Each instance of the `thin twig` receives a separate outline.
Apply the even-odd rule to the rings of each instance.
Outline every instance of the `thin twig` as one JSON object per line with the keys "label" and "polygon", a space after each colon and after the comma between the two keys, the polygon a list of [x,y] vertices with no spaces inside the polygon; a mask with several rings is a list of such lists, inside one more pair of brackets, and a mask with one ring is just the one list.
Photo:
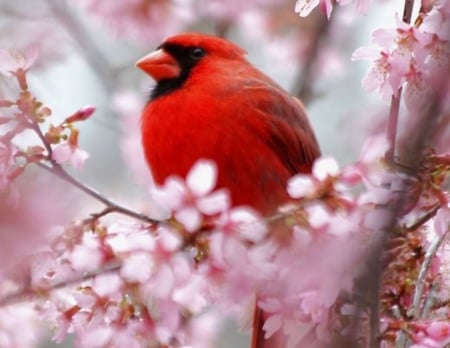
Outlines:
{"label": "thin twig", "polygon": [[[386,158],[389,163],[394,163],[396,144],[396,139],[398,131],[398,123],[400,103],[402,92],[402,87],[400,87],[398,91],[397,95],[392,97],[391,100],[390,110],[388,124],[387,135],[390,145],[390,147],[386,155]],[[403,22],[410,24],[411,20],[414,4],[414,0],[405,0],[402,18]]]}
{"label": "thin twig", "polygon": [[437,298],[437,290],[438,286],[436,282],[433,282],[429,288],[429,290],[420,314],[419,319],[427,318],[429,314],[429,313],[433,307]]}
{"label": "thin twig", "polygon": [[114,77],[111,73],[112,68],[110,67],[110,63],[103,52],[99,48],[99,46],[92,39],[92,34],[88,33],[86,29],[81,25],[79,24],[79,20],[74,16],[73,11],[68,8],[67,2],[63,2],[59,0],[46,0],[55,17],[59,19],[60,24],[64,26],[74,39],[80,48],[80,52],[86,59],[86,60],[101,78],[100,79],[104,86],[105,90],[110,91],[114,85]]}
{"label": "thin twig", "polygon": [[316,77],[315,73],[316,71],[315,67],[317,63],[317,56],[319,55],[322,44],[328,32],[335,14],[329,20],[324,16],[320,16],[318,20],[319,23],[314,32],[314,36],[311,40],[312,43],[305,61],[301,63],[303,67],[300,74],[296,79],[295,85],[291,89],[292,95],[297,97],[305,103],[310,102],[314,95],[313,89],[313,85],[316,81]]}
{"label": "thin twig", "polygon": [[96,276],[112,272],[118,271],[122,264],[119,260],[115,260],[106,264],[101,268],[93,271],[87,272],[82,273],[84,274],[78,274],[67,279],[56,281],[50,284],[44,288],[38,288],[34,289],[30,287],[28,288],[18,290],[4,297],[0,298],[0,308],[5,306],[22,302],[29,300],[30,297],[35,296],[39,297],[39,293],[40,294],[50,291],[54,291],[63,288],[88,280]]}
{"label": "thin twig", "polygon": [[107,206],[107,212],[110,213],[114,212],[129,216],[148,223],[155,224],[159,224],[163,222],[163,221],[152,218],[142,213],[140,213],[125,207],[109,199],[94,189],[76,179],[68,173],[58,164],[47,165],[41,162],[34,163],[41,168],[42,168],[54,175],[58,176],[58,177],[74,186],[86,194],[92,197]]}
{"label": "thin twig", "polygon": [[421,266],[418,277],[416,282],[416,286],[413,297],[413,301],[408,311],[408,315],[414,318],[419,318],[421,312],[420,305],[423,293],[425,286],[427,273],[433,259],[436,253],[443,241],[447,235],[447,232],[443,234],[435,236],[432,242],[425,255],[424,260]]}
{"label": "thin twig", "polygon": [[387,130],[387,136],[390,146],[388,151],[386,154],[386,159],[390,164],[394,163],[395,156],[396,142],[397,135],[398,131],[398,123],[399,115],[400,103],[402,92],[401,86],[398,91],[397,96],[392,96],[391,101],[388,121]]}
{"label": "thin twig", "polygon": [[407,232],[413,231],[420,227],[421,226],[433,217],[434,217],[441,206],[440,203],[436,203],[430,210],[420,217],[413,223],[411,225],[404,227]]}

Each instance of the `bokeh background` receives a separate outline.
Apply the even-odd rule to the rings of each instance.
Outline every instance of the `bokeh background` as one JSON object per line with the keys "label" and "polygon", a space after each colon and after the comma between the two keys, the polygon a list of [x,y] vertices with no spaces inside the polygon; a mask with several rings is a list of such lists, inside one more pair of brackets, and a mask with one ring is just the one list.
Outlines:
{"label": "bokeh background", "polygon": [[[342,165],[357,159],[361,145],[367,135],[382,130],[389,102],[362,91],[361,80],[369,64],[351,61],[352,52],[357,48],[369,44],[371,31],[379,27],[389,27],[395,24],[395,13],[401,11],[402,1],[375,1],[367,15],[357,15],[354,3],[347,6],[336,6],[330,21],[317,8],[308,18],[301,18],[294,12],[295,0],[31,0],[0,0],[0,48],[22,48],[37,45],[41,54],[36,64],[28,74],[30,88],[36,96],[53,110],[54,121],[63,119],[83,106],[93,105],[98,109],[90,120],[80,124],[80,146],[91,155],[83,170],[74,172],[76,177],[109,197],[149,214],[155,213],[147,190],[151,182],[148,171],[142,160],[139,135],[139,118],[153,81],[133,66],[136,60],[156,48],[165,37],[183,31],[197,31],[223,36],[237,43],[246,49],[251,62],[270,76],[286,89],[304,101],[324,155],[336,157]],[[56,198],[55,205],[70,205],[69,218],[75,218],[96,210],[96,203],[78,193],[68,193],[67,197]],[[237,332],[231,323],[224,332],[220,347],[244,347],[248,339]],[[14,96],[15,88],[0,76],[0,97]],[[24,136],[19,141],[26,143],[35,141]],[[43,347],[52,347],[52,343],[44,343]]]}

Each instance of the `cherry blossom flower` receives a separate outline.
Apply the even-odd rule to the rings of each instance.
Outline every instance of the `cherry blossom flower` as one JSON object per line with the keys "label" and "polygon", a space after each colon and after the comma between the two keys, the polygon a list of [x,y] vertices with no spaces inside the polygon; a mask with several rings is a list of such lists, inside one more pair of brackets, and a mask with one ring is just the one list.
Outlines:
{"label": "cherry blossom flower", "polygon": [[339,167],[335,159],[330,157],[323,157],[316,160],[313,165],[312,172],[312,176],[301,174],[297,174],[288,181],[287,191],[292,198],[312,197],[316,192],[317,194],[321,182],[333,177],[336,177],[339,173]]}
{"label": "cherry blossom flower", "polygon": [[89,158],[89,154],[85,151],[79,148],[78,143],[78,135],[79,133],[77,129],[70,127],[70,134],[67,142],[60,144],[56,145],[52,150],[51,154],[52,158],[56,163],[61,164],[69,163],[76,169],[81,169],[83,166],[85,161]]}
{"label": "cherry blossom flower", "polygon": [[188,231],[192,232],[198,229],[202,222],[202,214],[210,216],[215,215],[227,210],[230,205],[230,199],[228,193],[223,189],[212,192],[217,180],[217,168],[214,162],[207,160],[199,160],[192,168],[187,175],[185,184],[181,178],[175,177],[169,177],[162,187],[155,187],[152,191],[152,195],[155,200],[173,212],[176,219],[183,224]]}
{"label": "cherry blossom flower", "polygon": [[26,50],[22,51],[15,49],[0,49],[0,74],[3,74],[5,76],[10,76],[14,75],[17,71],[21,70],[25,72],[32,66],[38,57],[39,52],[36,45],[30,45]]}
{"label": "cherry blossom flower", "polygon": [[70,163],[70,165],[76,169],[82,169],[85,161],[89,158],[89,154],[85,151],[77,147],[74,147],[67,143],[56,145],[52,152],[52,159],[56,161],[59,164],[63,164]]}

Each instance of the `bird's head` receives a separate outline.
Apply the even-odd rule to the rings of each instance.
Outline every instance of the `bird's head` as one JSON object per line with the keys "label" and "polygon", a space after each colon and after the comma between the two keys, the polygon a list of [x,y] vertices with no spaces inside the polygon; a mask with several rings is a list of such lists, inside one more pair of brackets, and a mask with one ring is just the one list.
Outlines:
{"label": "bird's head", "polygon": [[219,62],[237,60],[242,60],[246,52],[236,45],[224,39],[209,35],[193,33],[187,33],[174,36],[167,39],[153,52],[137,61],[136,66],[141,69],[153,78],[158,83],[151,95],[151,99],[167,94],[181,87],[193,72],[200,67],[204,67],[211,66]]}

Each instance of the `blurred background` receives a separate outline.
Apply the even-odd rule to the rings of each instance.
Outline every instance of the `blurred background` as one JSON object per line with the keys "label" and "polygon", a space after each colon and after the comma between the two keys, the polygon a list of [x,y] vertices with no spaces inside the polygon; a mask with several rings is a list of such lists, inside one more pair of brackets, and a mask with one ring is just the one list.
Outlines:
{"label": "blurred background", "polygon": [[[394,12],[401,12],[402,1],[377,1],[366,16],[356,14],[355,3],[344,6],[336,6],[330,20],[316,8],[308,18],[301,18],[294,12],[295,0],[52,0],[0,0],[0,47],[23,49],[35,44],[39,49],[39,59],[28,74],[30,89],[42,102],[53,110],[52,122],[57,123],[78,109],[87,105],[94,105],[98,110],[88,121],[80,123],[80,147],[91,154],[83,170],[74,172],[76,177],[111,198],[145,212],[153,212],[147,190],[152,181],[142,159],[139,134],[139,117],[152,85],[150,78],[134,67],[135,61],[156,48],[165,37],[183,31],[194,31],[215,34],[232,40],[247,50],[249,60],[290,92],[304,101],[324,155],[334,156],[342,164],[355,161],[366,135],[382,130],[388,103],[379,99],[378,95],[369,95],[361,89],[361,80],[368,68],[368,62],[351,62],[351,54],[356,48],[370,44],[370,34],[375,28],[393,26],[395,22]],[[69,219],[94,211],[97,204],[74,192],[70,197],[70,211]],[[246,347],[247,338],[234,333],[235,328],[228,328],[219,347]],[[0,76],[0,99],[14,96],[17,91],[4,77]],[[67,197],[56,201],[55,205],[68,204]],[[35,141],[24,136],[20,141],[25,143]],[[53,347],[49,342],[41,347]]]}

